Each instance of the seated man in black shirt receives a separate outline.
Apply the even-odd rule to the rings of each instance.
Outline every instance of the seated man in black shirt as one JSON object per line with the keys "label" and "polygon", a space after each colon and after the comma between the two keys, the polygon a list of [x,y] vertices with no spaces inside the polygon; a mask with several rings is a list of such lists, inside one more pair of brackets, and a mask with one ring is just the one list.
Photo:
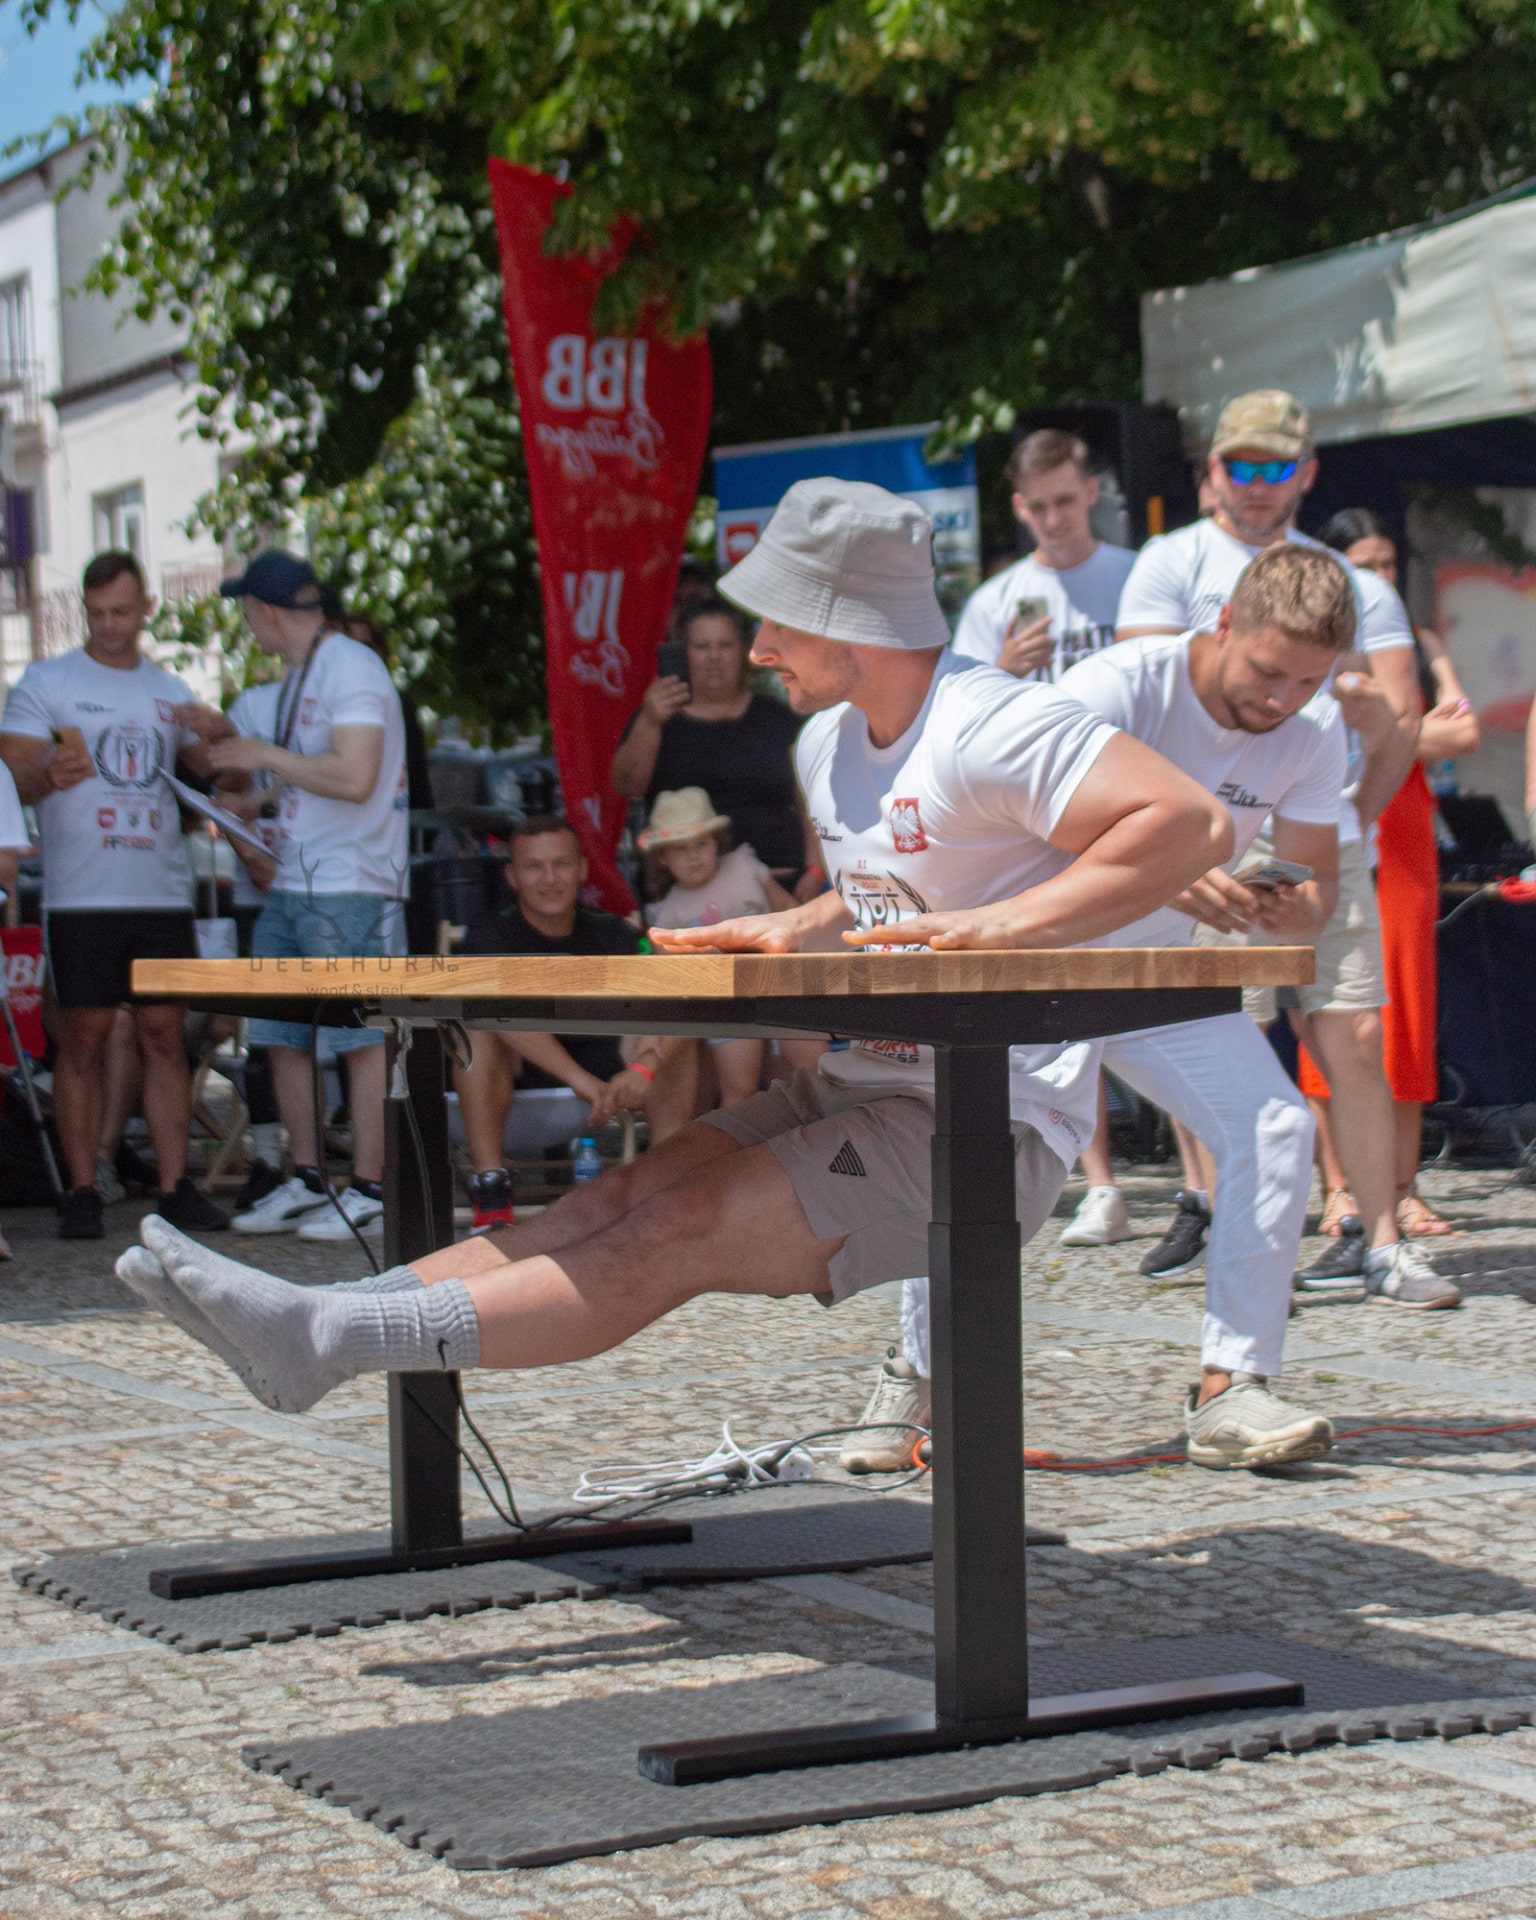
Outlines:
{"label": "seated man in black shirt", "polygon": [[[605,1037],[483,1032],[472,1035],[472,1065],[453,1071],[473,1167],[470,1185],[476,1230],[511,1224],[512,1185],[503,1164],[503,1139],[515,1087],[569,1086],[591,1109],[587,1125],[595,1130],[622,1108],[645,1112],[652,1145],[692,1119],[697,1085],[697,1042],[650,1038],[622,1041]],[[474,954],[629,955],[640,951],[641,933],[623,919],[578,904],[589,871],[573,828],[555,815],[535,815],[513,828],[505,877],[514,899],[487,921],[471,929],[463,951]]]}

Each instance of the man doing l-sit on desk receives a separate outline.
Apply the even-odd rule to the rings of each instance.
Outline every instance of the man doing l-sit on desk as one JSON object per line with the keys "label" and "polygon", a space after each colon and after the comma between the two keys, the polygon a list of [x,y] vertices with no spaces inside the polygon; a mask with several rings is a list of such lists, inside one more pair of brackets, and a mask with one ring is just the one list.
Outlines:
{"label": "man doing l-sit on desk", "polygon": [[[721,585],[761,623],[753,657],[780,673],[795,711],[817,716],[800,736],[799,771],[837,889],[792,910],[659,936],[670,950],[788,951],[827,946],[1060,947],[1090,942],[1168,902],[1231,853],[1227,810],[1157,754],[1057,692],[955,657],[934,591],[930,522],[917,506],[865,483],[813,479],[790,488],[759,544]],[[612,1169],[535,1220],[435,1253],[375,1279],[303,1288],[219,1258],[151,1216],[118,1270],[129,1285],[228,1360],[268,1406],[302,1412],[340,1382],[366,1372],[537,1367],[572,1362],[612,1348],[691,1298],[709,1291],[840,1299],[926,1263],[934,1109],[928,1050],[873,1045],[823,1057],[821,1068],[692,1124],[632,1165]],[[1027,1239],[1047,1217],[1094,1116],[1098,1044],[1013,1048],[1011,1094],[1019,1219]],[[1220,1393],[1228,1381],[1208,1373],[1202,1393]]]}

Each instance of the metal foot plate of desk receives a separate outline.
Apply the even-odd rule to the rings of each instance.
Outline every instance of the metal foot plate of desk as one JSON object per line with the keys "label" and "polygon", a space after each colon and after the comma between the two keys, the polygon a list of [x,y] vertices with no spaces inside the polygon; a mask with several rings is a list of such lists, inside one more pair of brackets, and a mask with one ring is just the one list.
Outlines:
{"label": "metal foot plate of desk", "polygon": [[964,1750],[1212,1712],[1299,1706],[1305,1702],[1302,1683],[1263,1672],[1247,1672],[1032,1699],[1027,1720],[960,1725],[940,1723],[932,1713],[916,1713],[858,1722],[648,1744],[638,1750],[640,1774],[662,1785],[684,1786],[779,1771]]}

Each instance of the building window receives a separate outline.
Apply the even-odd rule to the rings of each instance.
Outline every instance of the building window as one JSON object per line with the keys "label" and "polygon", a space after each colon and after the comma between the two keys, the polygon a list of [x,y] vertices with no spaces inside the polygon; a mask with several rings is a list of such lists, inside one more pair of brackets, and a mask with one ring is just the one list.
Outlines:
{"label": "building window", "polygon": [[145,510],[142,484],[137,483],[94,497],[95,542],[98,551],[111,549],[129,552],[142,561],[145,557]]}
{"label": "building window", "polygon": [[32,370],[33,348],[32,308],[29,276],[22,275],[0,283],[0,387],[20,384]]}

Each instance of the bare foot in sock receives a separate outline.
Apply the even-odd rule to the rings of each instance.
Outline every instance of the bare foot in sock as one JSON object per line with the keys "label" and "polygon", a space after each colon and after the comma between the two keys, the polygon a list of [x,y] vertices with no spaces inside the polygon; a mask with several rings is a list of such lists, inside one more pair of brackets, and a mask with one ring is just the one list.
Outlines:
{"label": "bare foot in sock", "polygon": [[459,1281],[386,1293],[299,1287],[217,1254],[177,1231],[156,1214],[141,1221],[141,1235],[176,1289],[240,1352],[272,1391],[271,1405],[284,1412],[304,1412],[343,1381],[373,1371],[449,1370],[478,1365],[480,1331],[470,1296]]}
{"label": "bare foot in sock", "polygon": [[257,1399],[276,1411],[278,1403],[269,1384],[238,1349],[229,1342],[198,1307],[173,1284],[158,1258],[145,1247],[131,1247],[118,1259],[115,1270],[119,1278],[148,1306],[161,1313],[229,1366]]}

